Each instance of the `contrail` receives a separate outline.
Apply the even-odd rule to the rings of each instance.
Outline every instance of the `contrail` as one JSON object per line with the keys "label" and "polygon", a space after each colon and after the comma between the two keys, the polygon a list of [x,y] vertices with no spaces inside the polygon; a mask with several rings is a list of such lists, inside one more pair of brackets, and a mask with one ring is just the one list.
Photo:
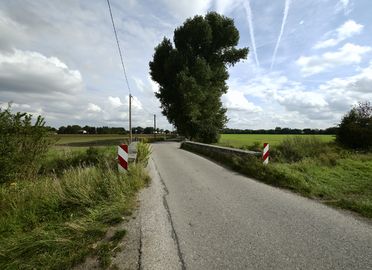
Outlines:
{"label": "contrail", "polygon": [[291,0],[285,0],[285,5],[282,22],[280,31],[276,45],[274,51],[272,58],[271,66],[270,69],[272,69],[274,65],[276,59],[276,55],[279,47],[284,30],[285,25],[287,20],[288,13],[291,2]]}
{"label": "contrail", "polygon": [[252,11],[250,5],[250,1],[243,1],[245,10],[246,10],[249,27],[250,34],[250,38],[252,43],[253,51],[256,63],[259,68],[259,63],[256,48],[255,37],[254,32],[252,15]]}

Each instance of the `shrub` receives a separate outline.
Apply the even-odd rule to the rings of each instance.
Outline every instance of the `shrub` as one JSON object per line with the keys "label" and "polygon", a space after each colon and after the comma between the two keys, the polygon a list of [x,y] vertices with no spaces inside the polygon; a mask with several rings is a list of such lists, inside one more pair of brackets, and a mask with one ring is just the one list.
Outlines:
{"label": "shrub", "polygon": [[321,153],[325,153],[330,150],[327,144],[323,142],[318,138],[314,136],[303,137],[299,137],[295,136],[296,137],[289,137],[283,140],[277,147],[277,150],[281,153],[276,153],[276,157],[285,161],[290,162],[296,162],[301,160],[307,157],[318,157]]}
{"label": "shrub", "polygon": [[370,102],[361,102],[356,106],[349,111],[343,118],[340,124],[336,137],[337,142],[347,147],[355,149],[361,149],[368,150],[372,148],[372,106]]}
{"label": "shrub", "polygon": [[34,124],[32,124],[32,115],[25,113],[11,113],[10,106],[5,110],[0,110],[0,183],[8,181],[11,179],[26,177],[30,178],[35,177],[40,167],[40,161],[43,159],[49,148],[53,143],[48,131],[44,126],[44,119],[39,115]]}

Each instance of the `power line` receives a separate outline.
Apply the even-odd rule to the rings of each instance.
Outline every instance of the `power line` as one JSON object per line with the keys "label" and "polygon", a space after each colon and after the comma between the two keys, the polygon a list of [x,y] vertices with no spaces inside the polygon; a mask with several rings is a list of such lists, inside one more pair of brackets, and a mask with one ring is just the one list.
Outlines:
{"label": "power line", "polygon": [[[129,96],[129,103],[131,103],[131,100],[133,96],[131,95],[131,91],[126,71],[125,66],[123,59],[123,55],[121,49],[118,37],[117,32],[114,21],[112,13],[111,5],[109,0],[107,0],[110,16],[112,23],[113,28],[118,49],[122,67],[126,83],[128,88]],[[129,120],[129,127],[131,133],[131,108],[129,108],[130,113]],[[154,115],[144,107],[141,108],[149,114],[150,115]],[[131,107],[130,104],[129,107]]]}
{"label": "power line", "polygon": [[121,50],[120,46],[116,29],[112,13],[110,2],[111,1],[107,0],[108,5],[111,19],[114,32],[118,49],[122,66],[125,79],[128,88],[129,94],[130,95],[131,95],[131,91],[127,76],[125,67]]}

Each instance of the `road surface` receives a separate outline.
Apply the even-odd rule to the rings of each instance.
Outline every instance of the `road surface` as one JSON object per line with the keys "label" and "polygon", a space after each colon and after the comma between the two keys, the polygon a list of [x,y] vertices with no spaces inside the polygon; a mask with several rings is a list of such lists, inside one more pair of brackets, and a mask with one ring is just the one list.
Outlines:
{"label": "road surface", "polygon": [[[355,217],[345,212],[331,208],[311,200],[283,190],[266,185],[228,170],[205,158],[179,148],[179,143],[153,143],[152,165],[164,187],[165,192],[162,204],[168,213],[169,227],[172,232],[173,244],[167,244],[168,249],[148,246],[144,247],[155,252],[152,261],[158,261],[158,265],[146,266],[150,255],[142,251],[144,257],[143,268],[156,269],[278,269],[372,269],[372,228],[371,223]],[[144,229],[143,233],[147,238],[162,234]],[[170,258],[166,265],[159,265],[162,258],[178,256],[177,260]],[[153,211],[151,219],[162,224],[160,216]],[[164,225],[146,226],[153,230]],[[168,265],[175,261],[173,266]],[[165,254],[159,254],[164,250]]]}

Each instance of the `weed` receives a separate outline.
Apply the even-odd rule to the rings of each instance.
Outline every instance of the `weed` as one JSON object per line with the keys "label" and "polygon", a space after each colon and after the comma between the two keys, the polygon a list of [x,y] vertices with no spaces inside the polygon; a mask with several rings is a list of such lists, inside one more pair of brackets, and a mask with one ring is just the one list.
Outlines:
{"label": "weed", "polygon": [[137,145],[137,159],[136,161],[143,164],[145,166],[147,165],[149,157],[150,157],[151,151],[151,146],[147,143],[142,142],[138,142]]}
{"label": "weed", "polygon": [[[81,261],[89,254],[93,252],[91,246],[104,236],[109,226],[123,221],[123,215],[129,215],[135,205],[135,193],[148,182],[149,178],[142,164],[130,164],[128,174],[119,174],[110,160],[115,160],[115,148],[103,150],[99,150],[99,160],[97,166],[79,165],[75,167],[69,167],[63,171],[59,175],[51,174],[40,175],[38,181],[28,181],[24,179],[7,184],[0,185],[0,269],[66,269]],[[104,247],[101,252],[102,265],[107,265]],[[98,153],[92,149],[90,154],[86,154],[93,161]],[[124,233],[120,233],[111,241],[116,243],[118,238]]]}

